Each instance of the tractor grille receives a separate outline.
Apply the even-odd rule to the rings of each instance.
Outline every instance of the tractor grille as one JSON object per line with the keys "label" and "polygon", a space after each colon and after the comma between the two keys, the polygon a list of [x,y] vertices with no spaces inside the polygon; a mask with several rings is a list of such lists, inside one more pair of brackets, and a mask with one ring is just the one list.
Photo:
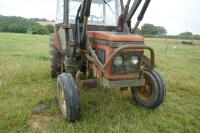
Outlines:
{"label": "tractor grille", "polygon": [[[140,72],[140,68],[142,55],[144,53],[140,52],[133,52],[129,53],[123,53],[118,55],[122,56],[124,61],[122,65],[120,66],[115,66],[113,62],[112,64],[112,74],[127,74],[134,73],[138,73]],[[139,61],[137,65],[135,65],[131,64],[131,57],[133,56],[137,56],[139,57]]]}
{"label": "tractor grille", "polygon": [[126,70],[126,65],[122,64],[124,65],[122,65],[119,67],[114,66],[112,70],[112,73],[115,74],[122,74],[126,73],[127,69]]}

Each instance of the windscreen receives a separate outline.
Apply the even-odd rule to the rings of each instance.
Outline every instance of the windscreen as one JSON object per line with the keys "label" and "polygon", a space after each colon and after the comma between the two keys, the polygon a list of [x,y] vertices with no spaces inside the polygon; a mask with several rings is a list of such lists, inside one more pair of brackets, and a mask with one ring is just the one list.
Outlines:
{"label": "windscreen", "polygon": [[[120,15],[121,11],[120,1],[118,0],[92,0],[90,16],[88,19],[88,23],[92,25],[101,25],[116,26],[117,24],[118,16]],[[69,3],[69,23],[71,23],[71,24],[75,23],[75,19],[77,12],[78,9],[81,3],[81,0],[70,0]]]}

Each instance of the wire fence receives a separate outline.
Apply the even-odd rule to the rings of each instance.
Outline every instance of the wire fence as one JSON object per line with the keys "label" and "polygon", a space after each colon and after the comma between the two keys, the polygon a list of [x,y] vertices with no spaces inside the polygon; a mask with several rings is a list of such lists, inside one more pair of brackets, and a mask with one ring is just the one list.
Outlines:
{"label": "wire fence", "polygon": [[187,55],[200,56],[200,41],[198,40],[193,40],[177,39],[161,38],[147,38],[146,41],[146,43],[152,45],[156,45],[155,47],[157,51],[161,52],[163,54],[167,54],[174,53],[183,55]]}

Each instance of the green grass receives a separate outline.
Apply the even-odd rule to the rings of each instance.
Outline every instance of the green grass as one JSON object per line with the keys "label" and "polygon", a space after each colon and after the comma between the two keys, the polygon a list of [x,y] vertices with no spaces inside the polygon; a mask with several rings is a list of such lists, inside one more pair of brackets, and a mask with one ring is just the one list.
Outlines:
{"label": "green grass", "polygon": [[[155,48],[156,54],[157,70],[161,72],[165,79],[167,84],[167,96],[165,102],[158,108],[154,110],[148,110],[134,105],[131,98],[130,91],[131,90],[122,92],[116,89],[108,90],[97,88],[86,90],[80,90],[81,100],[81,120],[76,123],[67,123],[63,121],[58,105],[51,102],[56,96],[56,82],[50,78],[49,72],[48,45],[49,37],[47,36],[20,34],[0,33],[0,132],[4,133],[11,132],[84,132],[100,132],[98,133],[107,132],[154,133],[158,132],[171,133],[196,133],[200,131],[200,46],[184,46],[171,41],[167,41],[160,39],[146,39],[146,43]],[[48,108],[41,113],[34,113],[33,108],[40,103],[52,103]]]}

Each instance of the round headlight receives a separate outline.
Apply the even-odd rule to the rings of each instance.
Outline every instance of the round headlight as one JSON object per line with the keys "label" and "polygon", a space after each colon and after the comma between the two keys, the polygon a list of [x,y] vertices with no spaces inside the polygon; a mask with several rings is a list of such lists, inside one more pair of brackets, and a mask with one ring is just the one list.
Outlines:
{"label": "round headlight", "polygon": [[137,65],[139,61],[139,60],[138,56],[132,56],[131,58],[131,62],[133,65]]}
{"label": "round headlight", "polygon": [[115,66],[119,66],[123,64],[123,57],[121,56],[117,56],[115,57],[113,62]]}

